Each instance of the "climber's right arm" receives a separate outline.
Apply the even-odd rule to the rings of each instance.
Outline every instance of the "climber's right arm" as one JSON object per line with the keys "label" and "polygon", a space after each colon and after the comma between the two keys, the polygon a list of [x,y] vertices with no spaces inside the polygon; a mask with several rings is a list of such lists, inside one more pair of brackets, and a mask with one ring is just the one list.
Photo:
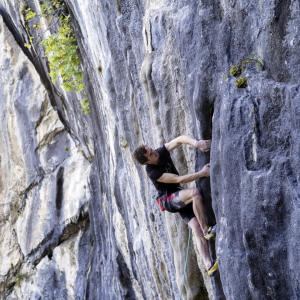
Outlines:
{"label": "climber's right arm", "polygon": [[204,177],[209,177],[210,175],[210,164],[206,164],[202,169],[201,171],[191,174],[189,174],[181,176],[175,174],[169,173],[163,173],[163,175],[157,180],[158,182],[169,183],[188,183],[194,181],[199,178]]}

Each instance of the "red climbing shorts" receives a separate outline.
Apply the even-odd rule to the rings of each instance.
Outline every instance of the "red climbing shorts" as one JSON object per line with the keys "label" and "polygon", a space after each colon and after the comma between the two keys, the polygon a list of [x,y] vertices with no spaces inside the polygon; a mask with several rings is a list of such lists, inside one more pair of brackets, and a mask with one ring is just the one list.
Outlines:
{"label": "red climbing shorts", "polygon": [[161,210],[162,211],[166,211],[165,210],[172,213],[176,213],[178,212],[185,223],[188,223],[191,219],[195,217],[193,210],[192,203],[191,203],[187,205],[179,199],[179,191],[177,191],[177,192],[169,194],[166,196],[162,198],[157,198],[157,202]]}

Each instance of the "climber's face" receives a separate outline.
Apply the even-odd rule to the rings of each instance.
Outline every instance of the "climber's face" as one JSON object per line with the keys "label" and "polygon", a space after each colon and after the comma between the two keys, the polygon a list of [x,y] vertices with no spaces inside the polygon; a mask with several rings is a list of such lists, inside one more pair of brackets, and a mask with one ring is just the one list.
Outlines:
{"label": "climber's face", "polygon": [[158,164],[159,155],[156,151],[151,148],[147,146],[145,146],[145,149],[148,151],[143,155],[149,160],[145,163],[148,164]]}

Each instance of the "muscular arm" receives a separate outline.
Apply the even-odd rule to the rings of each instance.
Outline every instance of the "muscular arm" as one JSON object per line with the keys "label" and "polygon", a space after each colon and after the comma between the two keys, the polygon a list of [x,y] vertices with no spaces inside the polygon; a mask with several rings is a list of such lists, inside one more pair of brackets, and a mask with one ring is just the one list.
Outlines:
{"label": "muscular arm", "polygon": [[206,177],[210,176],[210,165],[208,164],[204,166],[201,171],[192,174],[188,174],[183,176],[179,176],[175,174],[169,173],[165,173],[157,180],[158,182],[169,183],[186,183],[191,182],[201,177]]}
{"label": "muscular arm", "polygon": [[191,145],[200,149],[204,152],[205,152],[209,151],[211,143],[211,140],[203,140],[197,141],[197,140],[193,138],[188,136],[183,135],[176,138],[165,144],[165,146],[168,151],[172,151],[174,149],[178,147],[182,144],[186,144]]}

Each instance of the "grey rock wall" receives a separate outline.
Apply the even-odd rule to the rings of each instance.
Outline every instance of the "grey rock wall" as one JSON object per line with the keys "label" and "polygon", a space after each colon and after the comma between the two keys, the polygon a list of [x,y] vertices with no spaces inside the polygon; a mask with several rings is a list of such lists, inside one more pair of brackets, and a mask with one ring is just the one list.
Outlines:
{"label": "grey rock wall", "polygon": [[[42,294],[49,300],[51,293],[55,295],[54,285],[49,278],[58,277],[52,280],[59,281],[64,278],[65,284],[61,283],[64,293],[71,296],[79,290],[81,294],[85,294],[86,282],[80,273],[87,272],[91,249],[88,221],[88,206],[89,192],[87,188],[91,165],[76,145],[51,105],[48,94],[32,64],[20,49],[1,17],[0,22],[1,100],[1,131],[0,142],[1,164],[0,186],[1,192],[0,200],[1,244],[0,252],[1,264],[1,275],[0,293],[5,298],[14,286],[14,290],[8,297],[14,299],[39,299]],[[69,265],[63,261],[70,257]],[[74,293],[75,279],[77,287]],[[83,254],[84,247],[88,249]],[[58,294],[63,292],[58,289]]]}
{"label": "grey rock wall", "polygon": [[[187,227],[176,214],[161,213],[155,202],[155,190],[146,177],[145,170],[134,162],[131,154],[136,146],[143,143],[156,147],[181,134],[213,140],[211,154],[203,154],[185,145],[172,154],[180,173],[194,172],[210,161],[212,177],[196,182],[204,195],[208,224],[219,223],[216,244],[210,244],[212,256],[215,248],[220,268],[219,274],[212,280],[204,273],[204,267],[193,244],[191,248],[183,297],[189,299],[299,299],[299,248],[297,227],[299,212],[299,67],[299,2],[291,0],[229,1],[98,1],[66,0],[78,42],[84,72],[85,88],[90,102],[91,114],[85,118],[78,105],[83,96],[64,92],[57,84],[52,86],[47,75],[47,65],[42,56],[33,61],[35,49],[23,51],[13,38],[28,40],[23,18],[19,12],[22,3],[15,1],[1,1],[17,32],[1,23],[1,142],[1,235],[3,242],[0,247],[1,269],[1,288],[10,299],[178,299],[181,287],[188,235]],[[247,89],[236,89],[234,78],[222,79],[231,65],[256,51],[265,61],[265,71],[261,72],[249,66],[244,73],[248,80]],[[39,1],[28,1],[31,7],[37,9]],[[6,25],[9,18],[3,14]]]}

